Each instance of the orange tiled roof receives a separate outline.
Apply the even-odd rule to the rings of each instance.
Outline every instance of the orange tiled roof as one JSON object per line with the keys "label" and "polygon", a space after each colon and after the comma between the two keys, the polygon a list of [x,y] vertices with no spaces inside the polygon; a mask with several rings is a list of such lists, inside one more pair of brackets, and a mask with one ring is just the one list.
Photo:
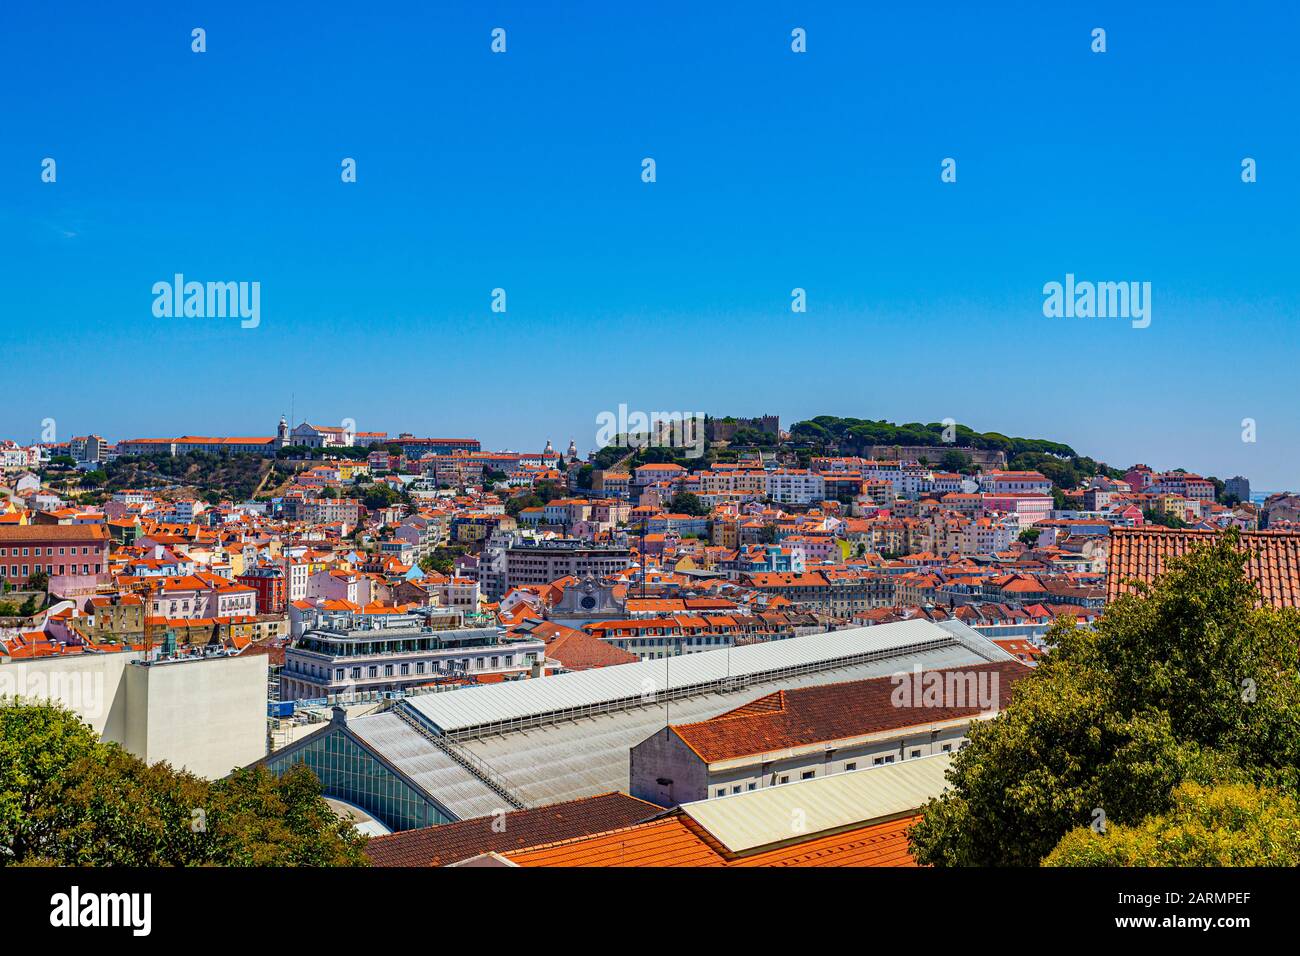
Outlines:
{"label": "orange tiled roof", "polygon": [[581,670],[637,662],[638,656],[581,631],[566,628],[567,633],[562,633],[547,642],[545,652],[547,657],[557,661],[570,670]]}
{"label": "orange tiled roof", "polygon": [[706,867],[917,866],[908,849],[907,832],[920,817],[914,816],[868,825],[754,853],[737,855],[730,852],[687,816],[680,814],[597,835],[506,854],[518,866],[581,867]]}
{"label": "orange tiled roof", "polygon": [[[1132,582],[1151,583],[1163,572],[1167,559],[1182,556],[1199,546],[1212,543],[1221,532],[1206,530],[1187,530],[1143,528],[1112,528],[1107,566],[1106,598],[1109,603],[1134,590]],[[1241,533],[1241,546],[1247,553],[1246,574],[1259,588],[1262,602],[1275,607],[1300,607],[1300,532],[1263,531]]]}
{"label": "orange tiled roof", "polygon": [[[905,727],[976,716],[983,710],[975,699],[966,706],[898,707],[893,699],[898,682],[889,676],[856,681],[778,691],[708,720],[671,727],[678,737],[704,761],[713,762],[812,744],[847,739]],[[1021,662],[1002,662],[928,672],[942,674],[958,671],[963,674],[987,672],[998,675],[999,707],[1005,707],[1014,682],[1032,672]]]}
{"label": "orange tiled roof", "polygon": [[647,819],[661,812],[661,808],[619,792],[613,792],[542,807],[509,812],[502,818],[488,816],[372,838],[364,850],[374,866],[442,866],[461,861],[486,852],[501,852],[565,840],[628,826]]}

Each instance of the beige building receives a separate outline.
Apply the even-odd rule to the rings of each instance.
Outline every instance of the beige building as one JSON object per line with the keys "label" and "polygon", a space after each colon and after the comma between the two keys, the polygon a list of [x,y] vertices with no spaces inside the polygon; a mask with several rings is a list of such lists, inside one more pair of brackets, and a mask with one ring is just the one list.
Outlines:
{"label": "beige building", "polygon": [[150,764],[161,760],[209,779],[219,778],[266,755],[268,655],[189,657],[145,664],[137,651],[105,654],[63,655],[25,660],[0,659],[0,697],[20,696],[29,699],[56,701],[71,709],[106,741],[115,742]]}

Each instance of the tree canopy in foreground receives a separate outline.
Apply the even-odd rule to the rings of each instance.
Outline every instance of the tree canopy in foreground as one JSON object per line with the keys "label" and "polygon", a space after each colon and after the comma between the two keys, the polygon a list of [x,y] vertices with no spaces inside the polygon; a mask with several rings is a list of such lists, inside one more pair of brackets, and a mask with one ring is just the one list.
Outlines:
{"label": "tree canopy in foreground", "polygon": [[149,765],[116,744],[104,742],[74,714],[52,703],[18,701],[0,698],[0,865],[135,866],[336,866],[363,865],[364,838],[330,809],[312,772],[301,765],[278,778],[263,768],[238,770],[225,779],[210,782],[162,762]]}
{"label": "tree canopy in foreground", "polygon": [[1223,784],[1209,788],[1188,780],[1175,789],[1170,811],[1149,817],[1136,826],[1110,826],[1102,834],[1086,826],[1069,832],[1043,862],[1048,866],[1300,866],[1300,803],[1290,794],[1243,784]]}
{"label": "tree canopy in foreground", "polygon": [[[1112,604],[1092,630],[1061,620],[1048,633],[1053,647],[1032,676],[1020,682],[1008,708],[996,718],[971,728],[968,745],[954,757],[948,792],[922,807],[923,817],[910,834],[917,862],[933,865],[1038,865],[1071,833],[1054,862],[1085,860],[1078,829],[1160,834],[1194,800],[1226,799],[1228,793],[1241,802],[1246,791],[1193,789],[1182,785],[1259,787],[1258,807],[1280,807],[1300,792],[1300,612],[1259,607],[1257,589],[1247,577],[1240,536],[1232,531],[1172,562],[1161,579]],[[1151,859],[1193,862],[1215,856],[1215,847],[1207,843],[1200,850],[1158,851]],[[1111,848],[1130,845],[1117,838]]]}

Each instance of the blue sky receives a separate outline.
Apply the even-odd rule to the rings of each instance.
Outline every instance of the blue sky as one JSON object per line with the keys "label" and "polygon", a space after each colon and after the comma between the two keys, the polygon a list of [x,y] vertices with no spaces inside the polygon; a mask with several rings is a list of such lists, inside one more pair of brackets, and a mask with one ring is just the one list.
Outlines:
{"label": "blue sky", "polygon": [[[31,441],[46,417],[69,435],[270,434],[280,414],[398,433],[476,436],[489,447],[594,446],[597,414],[619,408],[781,415],[784,424],[822,413],[907,421],[953,418],[979,429],[1060,440],[1106,461],[1249,475],[1257,488],[1300,487],[1300,417],[1297,413],[1297,103],[1296,10],[1290,3],[968,4],[658,4],[427,4],[136,3],[130,16],[88,3],[6,5],[0,17],[0,327],[5,343],[0,435]],[[1044,318],[1042,286],[1070,272],[1084,280],[1152,282],[1152,325],[1135,330],[1123,319]],[[179,272],[194,280],[261,282],[261,326],[246,331],[233,319],[155,318],[151,286]],[[807,289],[808,313],[790,312],[791,288]],[[492,28],[507,29],[507,54],[489,52]],[[190,52],[191,28],[207,29],[207,53]],[[792,28],[807,29],[808,53],[790,52]],[[958,182],[940,183],[942,158],[957,159]],[[1255,157],[1260,181],[1242,184],[1240,162]],[[357,159],[358,182],[340,182],[342,158]],[[1092,28],[1107,29],[1107,53],[1090,52]],[[40,182],[42,158],[57,160],[57,183]],[[507,289],[508,312],[489,310],[494,287]],[[1256,419],[1258,442],[1241,442],[1241,419]],[[641,182],[642,158],[656,159],[658,182]]]}

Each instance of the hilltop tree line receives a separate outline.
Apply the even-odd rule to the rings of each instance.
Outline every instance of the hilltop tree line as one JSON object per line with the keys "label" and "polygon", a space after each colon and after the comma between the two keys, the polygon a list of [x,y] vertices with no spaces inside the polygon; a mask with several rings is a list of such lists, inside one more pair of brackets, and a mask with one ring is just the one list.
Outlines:
{"label": "hilltop tree line", "polygon": [[944,446],[1004,452],[1008,458],[1025,453],[1047,455],[1059,458],[1074,458],[1076,453],[1066,444],[1040,439],[1014,438],[993,432],[981,433],[961,424],[946,426],[942,423],[911,423],[897,425],[884,420],[875,421],[824,415],[796,423],[790,431],[792,441],[832,447],[849,454],[862,454],[874,445]]}

